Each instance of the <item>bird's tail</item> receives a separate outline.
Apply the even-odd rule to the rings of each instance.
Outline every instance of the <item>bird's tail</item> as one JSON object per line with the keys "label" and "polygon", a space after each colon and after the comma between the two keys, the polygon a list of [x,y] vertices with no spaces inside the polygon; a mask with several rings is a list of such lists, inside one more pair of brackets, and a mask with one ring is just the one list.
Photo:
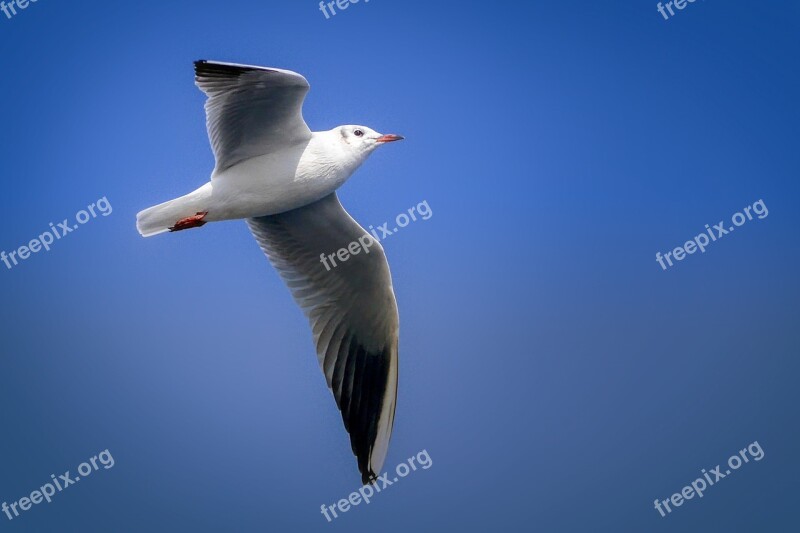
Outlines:
{"label": "bird's tail", "polygon": [[201,212],[208,212],[208,199],[210,192],[205,186],[187,195],[146,209],[137,214],[137,228],[142,237],[149,237],[169,231],[180,221]]}

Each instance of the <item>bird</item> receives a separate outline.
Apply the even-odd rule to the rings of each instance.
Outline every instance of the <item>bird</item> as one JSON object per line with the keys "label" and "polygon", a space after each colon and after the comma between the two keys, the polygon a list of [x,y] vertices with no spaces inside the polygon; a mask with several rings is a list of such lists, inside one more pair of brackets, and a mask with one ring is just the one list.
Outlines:
{"label": "bird", "polygon": [[[397,404],[399,316],[390,270],[382,245],[344,210],[336,192],[378,147],[404,139],[398,134],[381,134],[366,126],[344,125],[325,131],[311,132],[301,113],[310,85],[304,76],[289,70],[204,60],[194,62],[195,83],[206,96],[206,129],[216,162],[208,182],[190,193],[137,213],[137,231],[144,237],[199,228],[210,222],[244,219],[264,253],[288,287],[294,299],[308,319],[320,368],[341,414],[364,486],[375,482],[387,456]],[[319,261],[328,252],[347,248],[358,241],[363,251],[332,267]]]}

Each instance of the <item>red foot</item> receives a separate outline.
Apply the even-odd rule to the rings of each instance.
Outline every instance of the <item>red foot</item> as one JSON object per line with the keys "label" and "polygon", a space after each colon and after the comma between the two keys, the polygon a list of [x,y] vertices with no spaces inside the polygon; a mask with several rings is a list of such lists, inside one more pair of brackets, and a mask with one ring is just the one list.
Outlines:
{"label": "red foot", "polygon": [[174,232],[203,226],[207,223],[203,220],[209,212],[198,212],[196,215],[179,220],[175,225],[169,228],[169,232]]}

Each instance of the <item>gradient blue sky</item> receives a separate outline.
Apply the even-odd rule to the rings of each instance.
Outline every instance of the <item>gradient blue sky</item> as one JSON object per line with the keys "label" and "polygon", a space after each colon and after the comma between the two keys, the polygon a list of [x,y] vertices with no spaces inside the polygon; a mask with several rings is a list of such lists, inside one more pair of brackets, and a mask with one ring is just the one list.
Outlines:
{"label": "gradient blue sky", "polygon": [[[114,208],[12,270],[0,266],[0,503],[14,501],[107,448],[115,464],[10,522],[0,515],[2,531],[490,531],[787,531],[797,529],[798,423],[800,219],[798,70],[800,5],[789,1],[697,1],[665,22],[653,2],[363,1],[327,21],[313,1],[36,2],[10,21],[0,14],[0,155],[4,192],[0,197],[0,250],[11,251],[103,196]],[[425,448],[434,463],[328,525],[318,510],[357,489],[359,478],[344,428],[317,366],[306,321],[242,222],[215,224],[190,232],[144,240],[135,232],[135,212],[204,183],[214,163],[204,128],[203,95],[193,86],[191,61],[202,58],[284,67],[303,73],[312,84],[304,115],[313,130],[358,122],[408,139],[379,151],[341,190],[342,202],[362,224],[380,224],[424,200],[435,214],[385,241],[401,314],[400,394],[388,469]],[[761,198],[770,212],[665,272],[655,263],[655,252],[666,252]],[[755,440],[766,454],[662,519],[652,501],[666,498]]]}

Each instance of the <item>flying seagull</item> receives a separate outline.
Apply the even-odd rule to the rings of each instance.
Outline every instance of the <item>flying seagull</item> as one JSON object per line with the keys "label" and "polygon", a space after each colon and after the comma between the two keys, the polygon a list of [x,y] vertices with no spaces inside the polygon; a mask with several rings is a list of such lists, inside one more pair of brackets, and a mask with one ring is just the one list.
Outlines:
{"label": "flying seagull", "polygon": [[[304,76],[288,70],[206,61],[195,62],[195,83],[206,95],[207,128],[216,163],[209,182],[191,193],[140,212],[137,216],[137,230],[145,237],[199,227],[209,222],[245,218],[261,248],[288,286],[294,298],[309,319],[320,367],[340,411],[364,484],[374,482],[386,458],[393,425],[397,393],[399,317],[388,264],[382,246],[345,211],[335,193],[378,146],[404,139],[397,135],[383,135],[365,126],[347,125],[312,133],[302,117],[302,104],[310,87]],[[360,253],[330,269],[322,266],[320,255],[344,248],[356,242],[367,244]]]}

